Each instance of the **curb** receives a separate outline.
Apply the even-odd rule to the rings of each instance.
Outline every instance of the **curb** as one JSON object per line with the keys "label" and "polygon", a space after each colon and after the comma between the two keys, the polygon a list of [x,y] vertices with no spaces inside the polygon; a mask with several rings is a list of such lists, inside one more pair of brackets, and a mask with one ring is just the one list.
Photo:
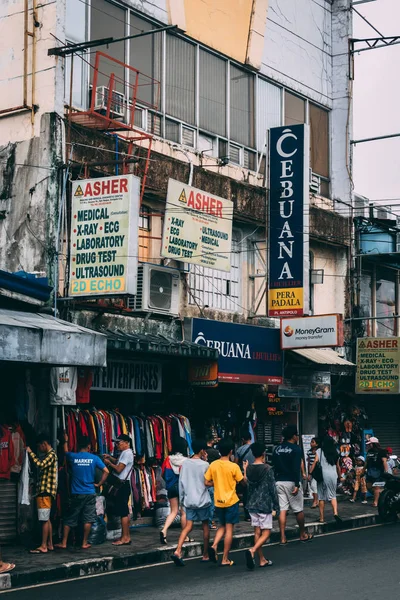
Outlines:
{"label": "curb", "polygon": [[[157,563],[170,562],[170,556],[175,546],[168,546],[144,552],[133,553],[127,556],[108,556],[86,559],[80,561],[64,563],[54,567],[47,567],[43,566],[35,572],[20,573],[16,572],[0,575],[0,591],[33,585],[54,582],[61,580],[70,579],[111,572],[117,572],[131,567],[156,564]],[[311,522],[306,525],[306,531],[314,535],[319,535],[331,532],[342,532],[382,523],[376,513],[344,519],[339,528],[335,520],[323,524]],[[253,533],[238,534],[233,538],[232,550],[244,549],[249,547],[253,540]],[[184,547],[184,558],[202,556],[202,546],[200,542],[193,542]],[[298,532],[297,527],[287,527],[286,536],[288,540],[298,539]],[[273,531],[269,543],[276,543],[280,541],[279,531]]]}

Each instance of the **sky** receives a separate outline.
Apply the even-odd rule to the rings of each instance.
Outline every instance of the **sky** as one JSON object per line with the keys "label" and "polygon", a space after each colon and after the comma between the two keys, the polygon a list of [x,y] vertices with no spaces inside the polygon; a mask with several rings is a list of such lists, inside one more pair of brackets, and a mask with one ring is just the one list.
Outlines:
{"label": "sky", "polygon": [[[353,117],[353,140],[395,133],[400,133],[400,45],[372,50],[355,55],[355,67]],[[357,145],[354,149],[354,174],[355,192],[365,196],[371,200],[389,199],[396,198],[400,200],[400,137],[389,140],[369,142]],[[364,16],[385,36],[400,36],[400,0],[375,0],[375,1],[354,6]],[[355,12],[353,27],[355,38],[378,37],[377,33],[366,24]]]}

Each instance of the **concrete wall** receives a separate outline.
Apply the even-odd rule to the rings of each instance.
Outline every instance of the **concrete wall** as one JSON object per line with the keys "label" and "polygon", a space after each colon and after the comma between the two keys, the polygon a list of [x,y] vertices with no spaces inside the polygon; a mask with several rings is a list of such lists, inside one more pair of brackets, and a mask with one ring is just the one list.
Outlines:
{"label": "concrete wall", "polygon": [[310,249],[314,255],[314,269],[324,269],[324,283],[315,285],[314,288],[314,308],[313,315],[324,314],[339,313],[347,316],[348,289],[347,282],[347,249],[319,244],[311,240]]}
{"label": "concrete wall", "polygon": [[[25,13],[24,8],[24,0],[3,0],[0,4],[0,37],[1,43],[0,66],[0,144],[25,140],[40,136],[42,114],[55,111],[63,115],[63,60],[47,54],[48,48],[58,45],[57,39],[64,40],[64,24],[65,0],[57,0],[57,2],[36,3],[37,9],[33,11],[33,0],[29,0],[27,20],[28,30],[33,36],[28,36],[27,49],[24,50]],[[24,105],[24,80],[26,85],[26,104],[34,110],[23,110],[19,113],[7,112],[8,110]],[[26,59],[26,77],[24,77],[24,59]]]}

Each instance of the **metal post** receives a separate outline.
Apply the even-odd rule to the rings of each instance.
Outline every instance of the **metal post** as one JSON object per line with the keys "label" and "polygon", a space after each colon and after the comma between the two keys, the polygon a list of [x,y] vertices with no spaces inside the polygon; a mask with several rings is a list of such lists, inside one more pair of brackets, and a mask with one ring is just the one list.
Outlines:
{"label": "metal post", "polygon": [[58,417],[57,410],[57,406],[53,406],[52,409],[52,438],[52,446],[55,451],[57,451],[57,421]]}

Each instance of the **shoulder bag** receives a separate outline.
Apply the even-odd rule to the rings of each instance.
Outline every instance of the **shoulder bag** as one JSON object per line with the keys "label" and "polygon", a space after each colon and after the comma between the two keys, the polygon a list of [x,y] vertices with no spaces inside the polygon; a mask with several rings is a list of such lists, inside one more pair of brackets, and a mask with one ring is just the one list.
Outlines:
{"label": "shoulder bag", "polygon": [[314,463],[314,468],[312,474],[312,476],[318,484],[323,482],[323,473],[320,458],[320,456],[318,456],[318,461],[317,459]]}

